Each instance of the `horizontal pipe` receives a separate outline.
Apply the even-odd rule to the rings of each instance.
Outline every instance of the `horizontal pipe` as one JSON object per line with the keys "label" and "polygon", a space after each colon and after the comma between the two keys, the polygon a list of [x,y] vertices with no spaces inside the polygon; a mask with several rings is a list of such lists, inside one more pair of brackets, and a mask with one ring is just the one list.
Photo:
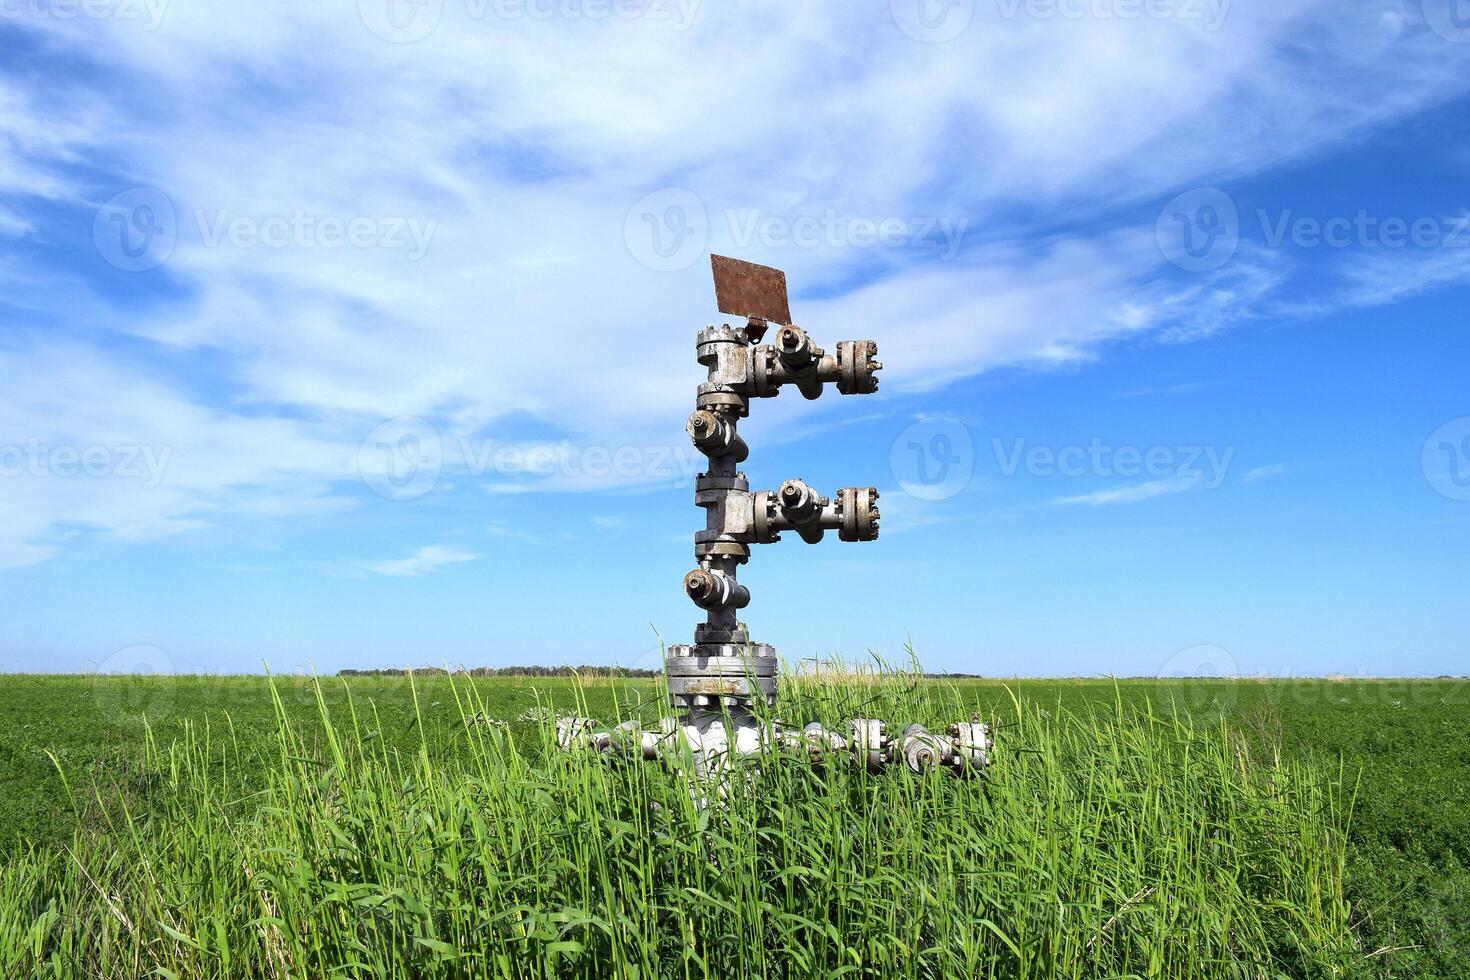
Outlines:
{"label": "horizontal pipe", "polygon": [[939,767],[955,775],[970,775],[990,766],[993,741],[988,727],[974,720],[949,725],[942,736],[916,724],[907,726],[896,744],[888,738],[884,724],[874,719],[855,719],[848,723],[849,737],[813,722],[802,729],[760,723],[748,714],[735,716],[711,709],[686,719],[662,718],[656,730],[643,729],[634,721],[626,722],[609,731],[597,731],[588,718],[561,718],[556,724],[558,746],[565,750],[588,748],[600,755],[671,761],[676,757],[693,757],[698,771],[709,774],[727,765],[731,758],[756,756],[772,750],[802,755],[815,762],[833,756],[849,755],[869,773],[879,774],[892,765],[919,774]]}

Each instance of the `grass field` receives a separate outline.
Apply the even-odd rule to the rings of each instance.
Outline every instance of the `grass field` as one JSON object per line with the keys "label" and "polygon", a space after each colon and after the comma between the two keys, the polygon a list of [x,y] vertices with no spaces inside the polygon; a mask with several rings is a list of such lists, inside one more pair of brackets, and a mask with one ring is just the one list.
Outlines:
{"label": "grass field", "polygon": [[996,766],[985,781],[810,770],[768,759],[758,780],[733,782],[727,805],[699,810],[676,775],[645,764],[621,769],[544,752],[544,719],[581,701],[599,718],[663,713],[653,684],[427,678],[280,679],[4,677],[0,687],[0,976],[266,976],[783,975],[1293,977],[1470,977],[1470,698],[1462,681],[1018,681],[785,687],[784,717],[836,721],[859,713],[935,723],[973,710],[1000,724]]}

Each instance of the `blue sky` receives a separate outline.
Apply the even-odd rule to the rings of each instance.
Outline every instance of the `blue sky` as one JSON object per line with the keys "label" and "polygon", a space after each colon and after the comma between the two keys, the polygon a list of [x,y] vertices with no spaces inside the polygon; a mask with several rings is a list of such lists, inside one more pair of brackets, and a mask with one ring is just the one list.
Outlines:
{"label": "blue sky", "polygon": [[873,337],[886,367],[878,395],[759,401],[747,426],[752,484],[878,485],[885,518],[877,543],[761,546],[746,569],[751,633],[788,656],[898,654],[909,635],[928,668],[993,674],[1461,674],[1470,662],[1470,387],[1466,314],[1470,261],[1470,7],[1459,0],[1381,3],[1077,0],[897,0],[884,4],[714,4],[706,0],[407,0],[231,5],[184,0],[25,1],[0,8],[0,670],[332,671],[345,666],[598,662],[657,667],[659,641],[686,642],[698,616],[678,586],[692,559],[694,458],[681,428],[699,379],[692,333],[715,320],[707,254],[721,251],[787,270],[795,318],[821,343]]}

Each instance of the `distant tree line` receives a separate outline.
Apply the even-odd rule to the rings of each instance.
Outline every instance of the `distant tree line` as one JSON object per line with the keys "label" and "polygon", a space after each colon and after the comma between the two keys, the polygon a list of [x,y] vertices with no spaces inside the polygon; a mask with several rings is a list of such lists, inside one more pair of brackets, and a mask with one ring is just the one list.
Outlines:
{"label": "distant tree line", "polygon": [[659,676],[660,670],[618,667],[603,665],[566,665],[553,667],[534,665],[500,667],[480,667],[449,670],[442,667],[347,669],[339,670],[337,676],[347,677],[366,676],[402,676],[411,672],[416,675],[490,677],[503,676],[556,677],[651,678]]}
{"label": "distant tree line", "polygon": [[[524,665],[447,669],[442,667],[345,669],[337,671],[338,677],[404,676],[411,672],[420,676],[450,676],[490,677],[503,676],[532,677],[646,678],[659,677],[662,670],[585,664],[556,666]],[[986,675],[960,672],[944,673],[924,672],[916,675],[928,679],[983,679]]]}

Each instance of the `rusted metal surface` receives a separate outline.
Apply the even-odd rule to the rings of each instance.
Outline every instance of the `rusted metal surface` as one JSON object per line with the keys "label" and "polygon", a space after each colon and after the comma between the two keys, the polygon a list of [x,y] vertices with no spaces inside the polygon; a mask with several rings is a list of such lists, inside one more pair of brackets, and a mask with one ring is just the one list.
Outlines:
{"label": "rusted metal surface", "polygon": [[689,680],[683,686],[683,693],[687,696],[738,696],[742,695],[749,696],[751,693],[748,686],[735,679],[712,678]]}
{"label": "rusted metal surface", "polygon": [[711,260],[718,309],[723,313],[786,326],[791,322],[785,274],[780,270],[712,253]]}

